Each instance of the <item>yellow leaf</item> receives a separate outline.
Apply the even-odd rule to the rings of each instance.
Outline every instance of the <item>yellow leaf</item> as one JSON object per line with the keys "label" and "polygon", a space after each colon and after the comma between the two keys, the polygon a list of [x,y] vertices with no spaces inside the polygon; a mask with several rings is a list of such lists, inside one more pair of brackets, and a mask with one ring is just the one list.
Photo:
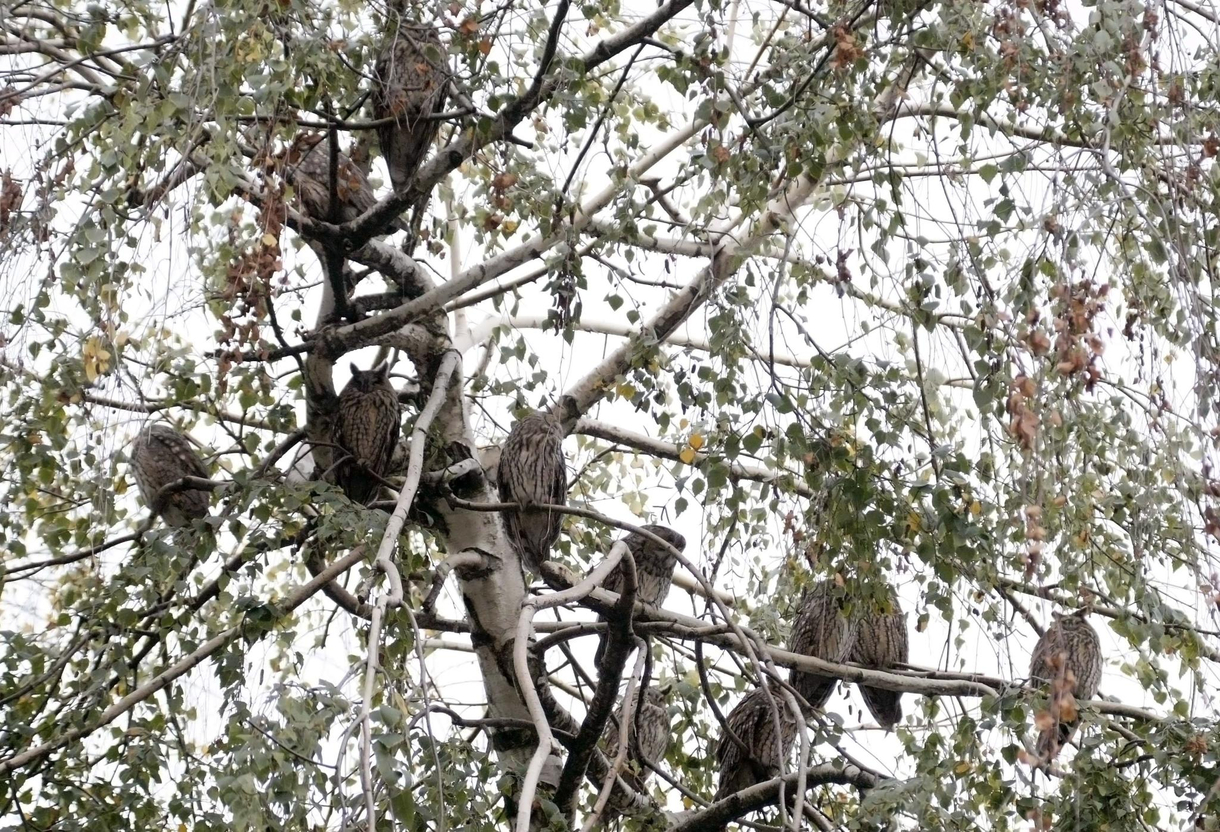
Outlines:
{"label": "yellow leaf", "polygon": [[974,500],[971,504],[969,509],[971,514],[977,517],[981,514],[982,507],[980,501]]}
{"label": "yellow leaf", "polygon": [[89,337],[82,348],[82,359],[87,379],[92,382],[99,376],[107,373],[110,368],[111,353],[103,347],[101,341],[96,337]]}
{"label": "yellow leaf", "polygon": [[704,439],[701,434],[695,433],[690,437],[689,442],[690,447],[696,450],[698,450],[704,446]]}
{"label": "yellow leaf", "polygon": [[276,237],[269,233],[265,233],[262,238],[261,242],[264,247],[271,247],[277,244],[277,241]]}
{"label": "yellow leaf", "polygon": [[620,397],[626,399],[630,399],[634,397],[636,393],[634,386],[628,383],[623,383],[617,386],[617,392]]}
{"label": "yellow leaf", "polygon": [[971,767],[970,763],[966,762],[961,762],[956,766],[954,770],[956,774],[961,775],[968,773],[970,771]]}
{"label": "yellow leaf", "polygon": [[922,526],[921,520],[918,514],[914,512],[909,512],[907,519],[907,524],[908,530],[918,532]]}
{"label": "yellow leaf", "polygon": [[697,455],[696,450],[688,446],[680,452],[679,457],[682,462],[689,465],[695,462]]}

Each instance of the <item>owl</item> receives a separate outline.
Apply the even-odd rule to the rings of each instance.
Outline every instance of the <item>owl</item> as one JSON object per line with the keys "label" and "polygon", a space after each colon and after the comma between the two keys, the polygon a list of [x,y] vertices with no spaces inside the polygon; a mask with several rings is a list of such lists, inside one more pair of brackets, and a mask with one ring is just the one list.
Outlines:
{"label": "owl", "polygon": [[378,140],[395,191],[401,192],[409,186],[412,178],[423,162],[442,122],[430,117],[441,112],[445,102],[449,80],[446,50],[435,28],[404,20],[398,10],[391,10],[388,17],[389,30],[375,64],[372,106],[374,118],[379,121],[394,120],[378,127]]}
{"label": "owl", "polygon": [[[633,531],[624,541],[632,553],[636,568],[636,600],[651,605],[660,606],[668,594],[677,557],[666,548]],[[666,541],[679,551],[684,550],[686,542],[684,536],[668,527],[652,524],[641,527]],[[623,570],[620,563],[606,578],[604,589],[620,594],[623,586]],[[595,664],[600,669],[606,644],[604,638],[599,645],[594,658]]]}
{"label": "owl", "polygon": [[1049,763],[1068,741],[1079,723],[1077,701],[1093,698],[1097,694],[1103,664],[1099,635],[1085,620],[1086,609],[1070,615],[1058,617],[1036,644],[1031,661],[1030,676],[1033,681],[1049,685],[1049,715],[1052,722],[1039,733],[1035,752],[1043,763]]}
{"label": "owl", "polygon": [[155,423],[143,427],[131,445],[130,466],[143,500],[152,510],[158,510],[163,520],[171,527],[185,527],[190,525],[192,520],[208,516],[210,492],[202,489],[186,489],[166,495],[160,506],[156,505],[158,495],[164,487],[185,477],[209,478],[207,469],[187,438],[167,425]]}
{"label": "owl", "polygon": [[[313,220],[330,221],[330,202],[331,162],[330,145],[326,133],[306,132],[297,136],[284,155],[284,176],[293,187],[301,210]],[[350,221],[361,215],[376,203],[373,189],[363,171],[346,155],[339,152],[335,171],[337,206],[334,222],[341,223]]]}
{"label": "owl", "polygon": [[[656,763],[662,760],[670,743],[671,730],[664,692],[654,685],[644,690],[643,701],[636,703],[634,724],[630,732],[631,747],[628,751],[628,767],[622,771],[621,776],[634,791],[639,792],[643,789],[651,771],[635,753],[637,748],[646,760]],[[625,702],[617,712],[617,721],[608,722],[602,740],[604,752],[613,759],[619,751],[620,726],[624,719]],[[622,812],[624,800],[615,800],[621,793],[616,789],[603,813],[603,821],[608,824]]]}
{"label": "owl", "polygon": [[566,464],[562,449],[563,432],[559,422],[547,412],[532,411],[515,424],[503,446],[497,471],[499,494],[502,501],[516,503],[522,508],[504,511],[503,517],[508,538],[527,569],[539,573],[540,564],[550,559],[550,551],[560,532],[562,513],[534,510],[528,507],[542,504],[561,505],[565,503],[567,487]]}
{"label": "owl", "polygon": [[336,422],[336,444],[351,458],[340,464],[337,473],[338,483],[350,499],[366,505],[378,492],[382,478],[387,475],[400,432],[400,407],[396,391],[389,380],[389,367],[386,362],[373,369],[364,371],[351,364],[351,377],[339,397],[339,407]]}
{"label": "owl", "polygon": [[[849,660],[866,667],[883,670],[908,661],[908,637],[905,614],[900,608],[897,596],[891,588],[884,608],[865,608],[860,617],[856,639]],[[870,712],[881,726],[891,729],[902,719],[901,692],[860,685],[859,690]]]}
{"label": "owl", "polygon": [[[842,662],[848,658],[855,643],[858,628],[856,620],[842,609],[847,598],[829,581],[823,581],[804,591],[799,603],[800,609],[791,630],[789,647],[790,651],[834,662]],[[832,692],[837,679],[806,672],[793,671],[791,681],[794,688],[814,709],[824,707]]]}
{"label": "owl", "polygon": [[[789,756],[795,740],[799,716],[793,712],[776,686],[772,686],[770,696],[761,686],[745,696],[726,717],[727,726],[745,747],[744,749],[727,734],[719,738],[715,751],[719,772],[718,788],[713,800],[720,800],[749,787],[776,777]],[[776,732],[776,721],[771,706],[772,698],[779,716],[779,733]]]}

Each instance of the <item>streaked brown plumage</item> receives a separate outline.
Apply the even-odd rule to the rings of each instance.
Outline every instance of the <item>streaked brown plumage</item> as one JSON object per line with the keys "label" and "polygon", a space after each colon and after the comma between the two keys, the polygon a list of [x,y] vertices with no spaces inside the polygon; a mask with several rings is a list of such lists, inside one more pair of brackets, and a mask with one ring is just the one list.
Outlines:
{"label": "streaked brown plumage", "polygon": [[[660,607],[669,592],[677,557],[666,548],[648,539],[636,532],[630,532],[624,540],[634,558],[636,569],[636,601]],[[686,543],[684,536],[670,528],[655,524],[647,524],[641,528],[661,538],[680,551],[684,550]],[[604,587],[608,591],[621,593],[623,585],[623,569],[619,564],[607,577]],[[600,669],[604,654],[605,642],[604,638],[599,644],[594,659],[595,665]]]}
{"label": "streaked brown plumage", "polygon": [[[645,690],[642,702],[636,702],[634,724],[628,735],[632,745],[628,750],[628,766],[621,773],[622,778],[636,792],[642,791],[651,771],[634,751],[638,749],[646,760],[659,764],[669,747],[671,729],[664,693],[654,685]],[[603,733],[603,752],[612,759],[618,754],[620,733],[619,728],[624,718],[625,701],[616,713],[616,720],[609,721]],[[608,823],[622,813],[624,800],[621,790],[616,788],[602,814],[603,822]]]}
{"label": "streaked brown plumage", "polygon": [[356,502],[366,503],[377,494],[381,478],[387,474],[401,431],[398,395],[389,380],[389,366],[385,363],[371,370],[363,371],[351,364],[352,376],[339,397],[339,408],[336,424],[336,443],[351,459],[340,464],[337,470],[337,481],[349,498]]}
{"label": "streaked brown plumage", "polygon": [[[294,190],[301,210],[311,218],[320,221],[330,221],[330,183],[331,179],[330,146],[325,133],[305,132],[297,136],[283,156],[283,174]],[[362,170],[345,153],[339,152],[335,172],[337,205],[334,221],[340,223],[355,219],[375,204],[376,200],[372,187]]]}
{"label": "streaked brown plumage", "polygon": [[[209,478],[207,469],[187,438],[176,430],[164,424],[150,424],[141,429],[131,446],[130,466],[143,500],[152,509],[162,488],[185,477]],[[211,492],[199,489],[186,489],[167,496],[160,508],[161,518],[171,527],[189,526],[192,520],[207,517]]]}
{"label": "streaked brown plumage", "polygon": [[1048,713],[1039,717],[1039,721],[1050,721],[1039,733],[1036,750],[1041,762],[1047,763],[1054,758],[1068,741],[1080,721],[1076,702],[1093,698],[1098,691],[1103,663],[1099,636],[1084,618],[1088,611],[1083,610],[1071,615],[1057,618],[1036,644],[1031,661],[1030,675],[1032,681],[1050,685]]}
{"label": "streaked brown plumage", "polygon": [[767,691],[760,687],[747,694],[726,717],[726,725],[749,750],[744,750],[727,734],[719,738],[715,751],[719,770],[718,789],[713,799],[720,800],[753,785],[772,779],[780,773],[782,763],[787,761],[796,736],[797,716],[788,706],[785,698],[775,685],[770,689],[780,720],[779,743],[776,742],[776,725]]}
{"label": "streaked brown plumage", "polygon": [[[789,645],[791,651],[833,662],[843,662],[850,655],[856,639],[858,627],[856,619],[845,614],[843,607],[846,601],[845,593],[829,581],[823,581],[805,590],[799,603],[800,609],[791,631]],[[829,700],[837,679],[793,670],[791,677],[792,687],[814,708],[821,708]]]}
{"label": "streaked brown plumage", "polygon": [[[531,411],[514,425],[503,447],[497,473],[500,498],[504,502],[513,502],[525,507],[543,504],[561,505],[566,502],[567,483],[566,464],[562,448],[563,433],[559,422],[547,412]],[[505,510],[503,517],[508,539],[520,556],[525,567],[538,574],[541,563],[550,559],[550,551],[559,535],[563,514],[547,511],[522,510]]]}
{"label": "streaked brown plumage", "polygon": [[378,128],[379,143],[395,191],[404,191],[425,159],[442,122],[428,117],[443,111],[449,79],[446,51],[435,28],[403,19],[396,9],[388,13],[388,32],[374,67],[375,83],[371,99],[374,118],[381,120],[391,118],[395,120]]}
{"label": "streaked brown plumage", "polygon": [[[866,667],[884,670],[908,661],[909,648],[905,614],[901,610],[896,593],[891,589],[881,607],[870,607],[866,604],[861,612],[857,635],[850,660]],[[890,730],[902,719],[901,692],[860,685],[859,690],[869,710],[880,725]]]}

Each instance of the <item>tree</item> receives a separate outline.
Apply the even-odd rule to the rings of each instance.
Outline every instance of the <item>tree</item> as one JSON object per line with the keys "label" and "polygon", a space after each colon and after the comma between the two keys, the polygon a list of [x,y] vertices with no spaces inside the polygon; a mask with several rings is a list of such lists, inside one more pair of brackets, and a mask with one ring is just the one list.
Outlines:
{"label": "tree", "polygon": [[[569,826],[592,823],[628,753],[607,759],[597,742],[622,700],[665,678],[674,739],[644,794],[617,779],[635,828],[712,829],[743,815],[824,829],[1135,826],[1212,825],[1218,808],[1215,607],[1220,602],[1216,283],[1217,9],[1210,4],[900,3],[713,2],[500,4],[202,3],[67,2],[11,4],[0,19],[4,292],[0,621],[0,815],[18,828],[333,829]],[[709,805],[724,714],[757,684],[793,710],[793,668],[907,694],[907,717],[891,738],[855,725],[858,697],[842,684],[823,711],[811,712],[784,774]],[[547,408],[565,427],[570,486],[565,527],[539,586],[527,586],[498,516],[493,447],[525,408]],[[388,14],[438,28],[450,82],[420,117],[443,122],[428,160],[391,189],[367,102]],[[912,666],[877,672],[784,651],[799,593],[819,579],[841,584],[859,612],[877,608],[893,582],[909,615]],[[388,362],[405,414],[383,499],[358,506],[335,486],[336,365]],[[1081,711],[1081,730],[1045,773],[1032,771],[1027,750],[1048,716],[1047,691],[1025,684],[1033,642],[1055,612],[1088,608],[1106,655],[1099,700],[1054,705]],[[148,420],[164,420],[208,445],[209,478],[169,483],[162,491],[211,488],[210,534],[172,536],[130,489],[129,442]],[[676,527],[689,541],[665,610],[636,605],[630,549],[613,541],[651,521]],[[326,152],[328,210],[305,212],[292,174],[302,145]],[[479,688],[447,680],[474,654]],[[377,200],[347,211],[368,176]],[[621,595],[599,588],[621,562]],[[603,664],[587,659],[604,636]]]}

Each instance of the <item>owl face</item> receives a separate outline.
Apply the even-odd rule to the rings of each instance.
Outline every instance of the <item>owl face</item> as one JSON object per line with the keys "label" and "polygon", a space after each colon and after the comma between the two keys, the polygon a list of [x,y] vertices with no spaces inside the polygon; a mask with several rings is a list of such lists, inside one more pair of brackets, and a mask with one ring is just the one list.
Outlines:
{"label": "owl face", "polygon": [[1082,632],[1092,629],[1085,619],[1085,611],[1079,611],[1069,615],[1057,616],[1056,621],[1056,626],[1066,633],[1073,633]]}
{"label": "owl face", "polygon": [[383,363],[370,370],[361,370],[355,364],[351,364],[351,376],[349,384],[353,389],[362,392],[370,392],[386,383],[389,369],[388,364]]}

